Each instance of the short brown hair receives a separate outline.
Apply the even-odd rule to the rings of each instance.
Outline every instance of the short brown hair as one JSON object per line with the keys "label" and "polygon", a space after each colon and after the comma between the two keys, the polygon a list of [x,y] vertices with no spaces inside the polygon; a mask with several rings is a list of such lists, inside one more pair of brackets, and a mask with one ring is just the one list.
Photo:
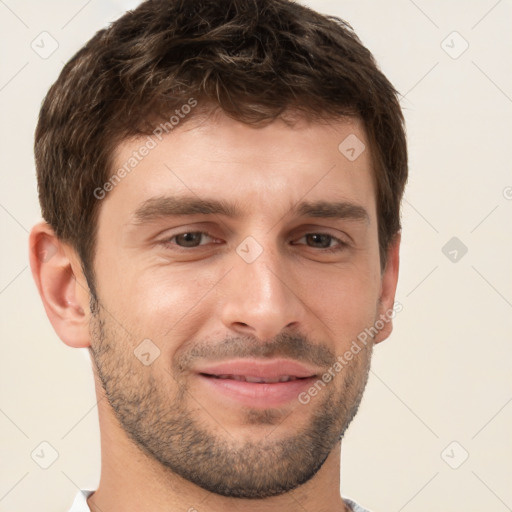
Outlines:
{"label": "short brown hair", "polygon": [[43,216],[59,238],[74,247],[78,254],[93,297],[95,293],[93,267],[97,222],[100,204],[93,191],[104,184],[112,173],[114,148],[125,138],[152,133],[157,122],[166,118],[192,98],[201,105],[185,119],[219,109],[238,121],[255,125],[268,123],[293,111],[311,120],[326,120],[355,115],[363,120],[372,155],[376,188],[381,262],[384,266],[386,250],[393,237],[400,229],[400,205],[407,176],[407,152],[403,117],[395,89],[378,68],[371,54],[362,44],[349,25],[337,17],[323,15],[290,0],[147,0],[95,35],[65,66],[43,102],[35,135],[35,151],[39,196]]}

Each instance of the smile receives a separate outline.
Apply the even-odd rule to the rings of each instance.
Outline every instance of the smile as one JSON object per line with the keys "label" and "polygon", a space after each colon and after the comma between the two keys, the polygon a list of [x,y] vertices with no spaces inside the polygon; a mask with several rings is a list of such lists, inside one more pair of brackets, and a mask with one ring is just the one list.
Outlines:
{"label": "smile", "polygon": [[242,405],[257,408],[283,407],[297,400],[300,393],[309,386],[321,373],[320,369],[303,364],[296,361],[284,359],[261,360],[255,359],[239,359],[212,364],[198,368],[194,371],[202,386],[207,387],[207,391],[213,401],[219,401],[228,406],[238,406]]}
{"label": "smile", "polygon": [[239,381],[243,381],[253,383],[270,383],[287,382],[299,379],[302,379],[302,377],[298,377],[287,375],[285,375],[273,378],[264,378],[252,376],[240,375],[212,375],[204,374],[208,377],[211,377],[221,379],[230,379]]}

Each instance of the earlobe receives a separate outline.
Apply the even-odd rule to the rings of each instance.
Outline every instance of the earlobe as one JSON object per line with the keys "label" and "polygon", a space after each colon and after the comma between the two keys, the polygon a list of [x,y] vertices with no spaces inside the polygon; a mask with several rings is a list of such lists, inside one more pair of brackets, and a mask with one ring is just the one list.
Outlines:
{"label": "earlobe", "polygon": [[392,319],[395,314],[395,297],[399,271],[399,252],[400,246],[401,234],[399,231],[394,237],[387,250],[386,266],[382,274],[381,287],[381,291],[379,299],[379,319],[384,325],[383,327],[374,338],[374,343],[378,343],[388,338],[392,331],[393,327]]}
{"label": "earlobe", "polygon": [[78,258],[73,257],[74,251],[66,244],[57,238],[51,227],[46,222],[41,222],[32,228],[29,239],[29,255],[31,271],[48,317],[54,329],[63,342],[72,347],[81,348],[90,346],[88,323],[89,318],[88,305],[88,288],[78,263]]}

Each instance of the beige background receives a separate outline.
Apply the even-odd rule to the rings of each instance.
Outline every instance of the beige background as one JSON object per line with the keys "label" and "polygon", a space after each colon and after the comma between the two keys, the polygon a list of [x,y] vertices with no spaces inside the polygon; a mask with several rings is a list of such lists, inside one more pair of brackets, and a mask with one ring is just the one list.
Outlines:
{"label": "beige background", "polygon": [[[376,512],[405,512],[512,510],[512,370],[512,245],[510,241],[512,213],[512,38],[510,28],[512,5],[511,0],[433,1],[308,0],[307,4],[321,12],[337,15],[350,22],[402,95],[409,136],[411,178],[405,200],[401,275],[397,298],[403,305],[390,339],[376,349],[373,369],[359,415],[348,432],[343,448],[342,491]],[[68,348],[54,334],[33,284],[27,260],[27,232],[39,218],[32,150],[33,131],[42,98],[68,58],[100,28],[138,2],[97,0],[50,1],[2,0],[0,4],[0,56],[1,160],[0,215],[2,248],[0,252],[1,369],[0,425],[1,439],[0,511],[67,511],[79,487],[94,489],[98,483],[100,458],[96,403],[88,353]],[[44,60],[30,46],[46,30],[59,44],[55,52]],[[30,456],[41,451],[40,442],[48,442],[58,453],[58,460],[44,470]],[[453,263],[453,247],[441,250],[452,237],[457,237],[469,251]],[[48,462],[50,449],[42,447]],[[46,40],[45,49],[51,49],[51,39]]]}

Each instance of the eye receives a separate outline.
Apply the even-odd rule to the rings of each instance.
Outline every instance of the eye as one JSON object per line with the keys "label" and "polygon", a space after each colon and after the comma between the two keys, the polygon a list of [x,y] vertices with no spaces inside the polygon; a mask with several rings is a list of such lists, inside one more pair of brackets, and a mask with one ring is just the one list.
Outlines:
{"label": "eye", "polygon": [[[177,234],[172,236],[161,241],[162,245],[166,247],[172,246],[172,249],[180,250],[181,249],[191,249],[206,245],[209,243],[219,243],[221,242],[206,232],[197,231],[195,232],[190,231]],[[340,239],[326,233],[308,233],[293,243],[302,245],[301,241],[305,240],[305,244],[309,247],[321,250],[327,252],[336,252],[342,250],[349,245]]]}
{"label": "eye", "polygon": [[183,232],[185,233],[180,233],[164,240],[163,239],[161,243],[166,246],[172,245],[173,246],[177,246],[181,248],[194,248],[205,244],[200,242],[203,240],[201,239],[208,238],[213,241],[215,239],[206,232]]}
{"label": "eye", "polygon": [[[299,239],[296,243],[300,242],[300,241],[305,239],[306,243],[309,247],[316,248],[329,252],[334,252],[339,251],[344,249],[348,244],[338,238],[328,234],[324,233],[308,233]],[[332,242],[338,243],[333,248]]]}

